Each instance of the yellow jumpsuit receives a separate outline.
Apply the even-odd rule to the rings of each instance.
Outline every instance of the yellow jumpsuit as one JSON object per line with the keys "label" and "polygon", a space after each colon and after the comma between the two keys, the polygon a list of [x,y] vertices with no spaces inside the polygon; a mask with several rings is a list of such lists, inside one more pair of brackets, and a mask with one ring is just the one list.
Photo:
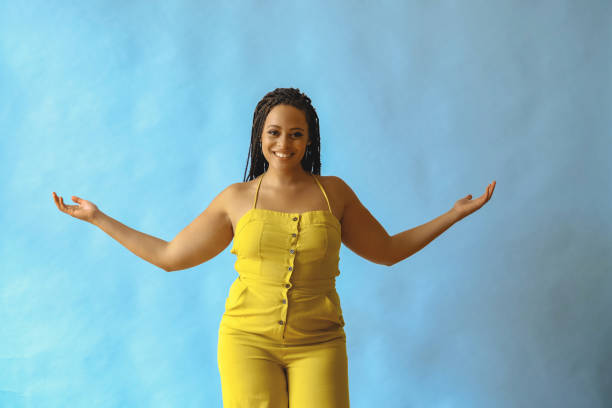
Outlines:
{"label": "yellow jumpsuit", "polygon": [[231,252],[237,256],[235,268],[240,276],[231,284],[219,328],[218,359],[224,408],[349,408],[348,369],[344,323],[339,297],[335,287],[341,242],[341,223],[332,213],[327,194],[316,176],[312,174],[327,203],[329,210],[316,210],[299,213],[292,213],[256,208],[257,198],[263,174],[259,181],[252,208],[237,222]]}

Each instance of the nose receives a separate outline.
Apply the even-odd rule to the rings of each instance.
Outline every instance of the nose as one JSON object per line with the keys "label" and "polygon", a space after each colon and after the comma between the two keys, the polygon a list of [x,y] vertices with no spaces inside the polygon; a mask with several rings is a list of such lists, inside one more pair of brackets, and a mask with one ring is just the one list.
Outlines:
{"label": "nose", "polygon": [[277,145],[280,147],[284,147],[290,144],[291,140],[289,134],[285,133],[279,137],[277,141]]}

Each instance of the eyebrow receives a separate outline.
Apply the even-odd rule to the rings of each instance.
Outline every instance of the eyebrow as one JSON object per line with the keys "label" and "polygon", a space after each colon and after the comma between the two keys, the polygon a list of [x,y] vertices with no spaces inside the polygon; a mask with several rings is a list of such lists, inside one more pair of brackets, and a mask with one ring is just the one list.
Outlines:
{"label": "eyebrow", "polygon": [[[291,128],[290,130],[297,129],[304,131],[304,129],[299,127],[293,127],[295,128]],[[271,127],[279,127],[281,126],[275,125],[269,125],[268,128]]]}

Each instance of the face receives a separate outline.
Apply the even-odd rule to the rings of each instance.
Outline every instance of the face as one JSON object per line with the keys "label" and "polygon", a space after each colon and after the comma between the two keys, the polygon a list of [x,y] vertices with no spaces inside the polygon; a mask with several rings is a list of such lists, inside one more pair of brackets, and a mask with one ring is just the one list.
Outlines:
{"label": "face", "polygon": [[[262,148],[263,154],[270,166],[286,168],[297,166],[301,167],[301,161],[305,153],[307,147],[311,142],[308,135],[308,126],[305,113],[301,110],[289,105],[276,105],[270,111],[264,123],[262,131]],[[289,157],[279,157],[276,153],[282,154]]]}

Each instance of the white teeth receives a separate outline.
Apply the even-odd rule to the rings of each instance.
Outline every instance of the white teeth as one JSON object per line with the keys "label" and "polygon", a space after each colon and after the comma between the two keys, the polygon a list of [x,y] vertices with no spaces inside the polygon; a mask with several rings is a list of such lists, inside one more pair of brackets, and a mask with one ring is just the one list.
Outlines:
{"label": "white teeth", "polygon": [[274,152],[275,155],[282,158],[287,158],[291,156],[293,154],[285,154],[287,155],[278,152]]}

